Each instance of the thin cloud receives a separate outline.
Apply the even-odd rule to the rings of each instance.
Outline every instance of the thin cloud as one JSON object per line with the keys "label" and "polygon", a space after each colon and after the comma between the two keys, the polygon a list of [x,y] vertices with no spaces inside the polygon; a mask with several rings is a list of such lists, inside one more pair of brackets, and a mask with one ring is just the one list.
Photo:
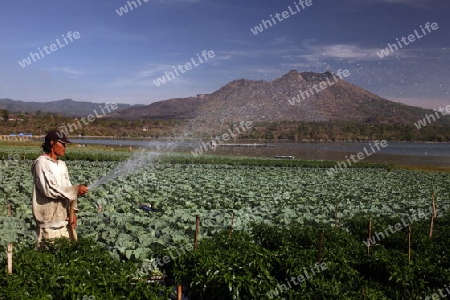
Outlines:
{"label": "thin cloud", "polygon": [[242,45],[246,46],[250,46],[254,44],[254,42],[252,41],[246,40],[230,39],[225,39],[224,42],[226,42],[232,45],[237,45],[242,46]]}
{"label": "thin cloud", "polygon": [[54,68],[46,69],[46,71],[51,72],[60,72],[73,75],[82,75],[86,73],[87,72],[74,70],[66,67],[52,67]]}
{"label": "thin cloud", "polygon": [[372,2],[381,2],[388,3],[399,4],[397,3],[412,4],[425,3],[428,1],[426,0],[376,0]]}
{"label": "thin cloud", "polygon": [[322,51],[324,56],[339,58],[352,59],[360,59],[365,60],[374,57],[375,52],[379,49],[369,48],[363,48],[356,45],[340,44],[336,44],[338,45],[325,46]]}
{"label": "thin cloud", "polygon": [[137,79],[145,79],[150,78],[156,76],[161,76],[161,73],[163,73],[166,71],[171,71],[172,69],[172,65],[168,64],[148,64],[149,68],[145,70],[139,71],[134,77]]}
{"label": "thin cloud", "polygon": [[285,68],[297,69],[301,69],[308,70],[312,68],[312,67],[316,68],[318,66],[308,63],[281,63],[281,66]]}
{"label": "thin cloud", "polygon": [[287,36],[281,36],[273,39],[271,43],[270,41],[270,45],[283,45],[292,44],[293,42],[294,41]]}
{"label": "thin cloud", "polygon": [[414,6],[418,8],[429,10],[430,10],[429,4],[430,1],[428,0],[373,0],[369,3],[381,3],[397,5],[405,5]]}
{"label": "thin cloud", "polygon": [[[311,62],[317,62],[329,59],[349,60],[354,61],[373,61],[380,58],[375,54],[381,50],[381,48],[367,48],[354,44],[346,44],[324,45],[316,45],[311,42],[314,42],[310,40],[303,43],[306,53],[297,56]],[[396,53],[390,57],[394,58],[400,56],[408,56],[407,51],[403,50]]]}
{"label": "thin cloud", "polygon": [[182,3],[197,3],[201,1],[202,0],[159,0],[158,3],[161,4],[165,4]]}
{"label": "thin cloud", "polygon": [[224,61],[228,61],[232,59],[232,56],[230,55],[223,55],[219,56],[216,54],[214,58],[208,60],[206,63],[210,63],[212,66],[216,66],[221,65]]}
{"label": "thin cloud", "polygon": [[[301,48],[286,47],[278,47],[270,49],[240,50],[225,51],[224,54],[233,58],[238,57],[262,57],[273,56],[280,57],[286,60],[295,61],[297,64],[300,57],[310,63],[316,63],[331,59],[362,61],[372,61],[380,58],[375,54],[381,50],[381,48],[372,48],[364,47],[354,44],[316,45],[314,40],[306,40]],[[285,37],[280,37],[273,40],[281,46],[280,43],[290,44],[289,38]],[[405,49],[391,57],[406,56],[411,56]]]}
{"label": "thin cloud", "polygon": [[268,49],[262,49],[260,48],[256,49],[240,50],[222,51],[223,54],[226,55],[233,57],[263,57],[268,56],[268,55],[281,57],[281,56],[290,54],[294,53],[298,50],[294,48],[290,48],[282,47],[284,48]]}
{"label": "thin cloud", "polygon": [[117,79],[112,82],[112,86],[119,87],[142,86],[151,86],[153,80],[165,74],[163,72],[172,70],[172,65],[164,64],[148,64],[149,68],[142,70],[136,72],[126,77]]}
{"label": "thin cloud", "polygon": [[[163,76],[165,76],[165,72],[173,72],[173,67],[179,65],[176,63],[174,64],[148,64],[148,68],[133,73],[126,77],[118,78],[111,83],[112,86],[117,87],[155,87],[155,86],[153,81]],[[168,87],[176,84],[176,86],[184,86],[188,87],[194,84],[194,79],[189,79],[188,77],[180,75],[173,79],[166,82],[165,87]],[[216,59],[220,61],[227,60],[230,58],[226,56],[218,57],[214,57],[211,62]],[[209,61],[204,63],[205,64],[209,63]],[[192,70],[188,72],[193,72]]]}

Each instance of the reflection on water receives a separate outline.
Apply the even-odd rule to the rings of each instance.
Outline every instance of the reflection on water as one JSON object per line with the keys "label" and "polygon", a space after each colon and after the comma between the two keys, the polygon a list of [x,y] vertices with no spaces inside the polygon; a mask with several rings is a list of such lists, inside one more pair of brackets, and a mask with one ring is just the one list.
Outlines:
{"label": "reflection on water", "polygon": [[[209,149],[203,153],[209,154],[263,157],[288,156],[295,156],[296,159],[319,160],[344,160],[346,155],[356,154],[363,151],[364,147],[369,147],[369,142],[302,142],[300,143],[275,143],[273,147],[216,147],[215,151]],[[382,163],[392,163],[406,165],[450,166],[450,143],[422,143],[400,142],[388,142],[388,146],[370,156],[365,158],[364,161]],[[90,144],[100,144],[121,147],[133,146],[134,147],[161,148],[162,141],[122,140],[89,140],[73,139],[73,143]],[[196,148],[202,146],[202,142],[196,141],[187,141],[177,142],[171,141],[166,143],[170,143],[174,151],[191,152]],[[239,143],[256,143],[253,141],[239,141]]]}

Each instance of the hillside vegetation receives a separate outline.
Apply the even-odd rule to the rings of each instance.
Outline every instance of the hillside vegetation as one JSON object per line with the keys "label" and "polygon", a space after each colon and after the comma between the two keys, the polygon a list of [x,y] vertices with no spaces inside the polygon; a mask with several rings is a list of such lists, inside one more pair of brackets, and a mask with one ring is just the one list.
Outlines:
{"label": "hillside vegetation", "polygon": [[[40,112],[33,114],[28,113],[15,115],[15,120],[0,121],[0,135],[5,135],[23,133],[31,133],[35,135],[44,135],[48,130],[65,128],[69,129],[69,136],[113,136],[117,138],[126,137],[167,138],[191,138],[210,139],[211,136],[220,135],[239,125],[231,122],[220,126],[199,126],[192,129],[190,120],[179,120],[151,119],[131,120],[100,118],[85,126],[80,120],[81,126],[77,125],[79,120],[57,114]],[[337,140],[342,141],[383,139],[390,141],[434,141],[441,142],[450,141],[450,126],[447,121],[440,120],[423,127],[419,130],[412,124],[397,124],[366,122],[332,121],[313,122],[291,121],[255,122],[250,130],[238,136],[237,139],[277,140],[299,141],[306,140],[314,141],[321,140]]]}

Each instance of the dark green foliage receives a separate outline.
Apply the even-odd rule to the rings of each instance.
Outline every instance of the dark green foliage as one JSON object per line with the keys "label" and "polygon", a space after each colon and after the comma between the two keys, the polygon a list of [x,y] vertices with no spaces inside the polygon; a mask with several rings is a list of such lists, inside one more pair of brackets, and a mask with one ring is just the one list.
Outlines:
{"label": "dark green foliage", "polygon": [[[347,221],[348,229],[328,227],[324,228],[294,224],[284,228],[262,224],[253,224],[251,234],[233,232],[230,239],[226,232],[212,239],[203,240],[198,249],[178,259],[170,267],[177,281],[190,288],[191,299],[370,299],[414,299],[430,295],[450,282],[449,260],[448,256],[450,215],[435,222],[435,235],[431,240],[428,235],[428,220],[413,223],[414,237],[412,246],[413,252],[411,263],[408,262],[407,249],[408,245],[406,228],[388,236],[371,248],[371,254],[367,255],[367,229],[368,219],[360,217]],[[373,220],[374,230],[380,231],[399,222],[398,218],[378,218]],[[318,240],[322,230],[324,234],[322,256],[323,269],[316,264]],[[291,281],[306,272],[311,276],[301,283]]]}
{"label": "dark green foliage", "polygon": [[7,122],[8,122],[9,116],[9,111],[5,109],[1,110],[2,121]]}
{"label": "dark green foliage", "polygon": [[[183,284],[191,300],[202,299],[315,299],[414,299],[432,294],[450,282],[449,234],[450,218],[448,214],[436,219],[433,238],[429,238],[429,220],[424,219],[412,223],[412,260],[408,261],[407,251],[408,243],[406,226],[386,236],[371,247],[371,254],[367,255],[367,232],[368,218],[358,216],[344,222],[345,227],[292,224],[286,227],[270,226],[263,224],[252,224],[250,232],[233,231],[230,237],[227,230],[213,238],[204,238],[196,251],[188,251],[160,267],[169,277],[168,282]],[[169,299],[172,288],[156,284],[149,284],[142,280],[133,279],[137,269],[134,263],[115,260],[109,253],[91,240],[81,239],[76,243],[61,238],[53,244],[47,243],[44,250],[36,250],[33,245],[21,245],[14,254],[14,271],[12,275],[0,274],[0,299],[81,299],[85,296],[91,296],[97,299]],[[373,233],[380,232],[402,221],[398,218],[372,218]],[[161,247],[152,247],[152,257],[166,256],[168,252]],[[321,264],[317,264],[319,237],[323,231],[323,242]],[[299,275],[304,275],[304,280],[300,282]]]}
{"label": "dark green foliage", "polygon": [[[336,120],[330,121],[304,122],[306,121],[284,121],[262,122],[254,123],[252,130],[249,133],[249,138],[257,140],[265,139],[272,140],[283,140],[296,141],[307,140],[316,141],[320,140],[351,141],[383,140],[392,141],[422,141],[445,142],[450,140],[450,118],[443,118],[419,129],[414,126],[412,122],[417,122],[426,116],[423,116],[411,119],[406,122],[388,123],[384,121],[374,119],[363,122],[345,121],[340,121]],[[423,112],[418,112],[419,116]]]}
{"label": "dark green foliage", "polygon": [[116,153],[112,154],[107,153],[109,152],[99,153],[85,153],[77,152],[73,151],[75,152],[68,153],[64,156],[63,160],[74,161],[78,161],[76,160],[85,161],[123,161],[129,158],[130,158],[130,153],[124,153],[126,152],[118,154]]}
{"label": "dark green foliage", "polygon": [[177,281],[189,286],[193,299],[260,299],[259,296],[269,290],[276,282],[270,273],[273,268],[273,259],[270,251],[257,244],[252,242],[250,238],[247,234],[240,232],[235,232],[230,240],[225,233],[219,235],[213,239],[204,240],[197,251],[194,251],[180,260],[176,260],[174,273]]}
{"label": "dark green foliage", "polygon": [[[129,158],[130,154],[126,152],[121,153],[119,152],[112,153],[95,151],[91,152],[82,152],[70,149],[62,159],[62,160],[67,161],[123,161]],[[32,152],[24,153],[20,153],[19,157],[21,161],[22,160],[34,160],[43,153],[38,146]],[[4,150],[0,150],[0,160],[2,159],[7,162],[9,161],[8,158],[12,153]]]}
{"label": "dark green foliage", "polygon": [[[199,164],[230,165],[234,166],[239,165],[246,166],[289,167],[314,168],[326,168],[335,167],[337,161],[325,160],[320,161],[314,160],[298,160],[262,158],[244,157],[235,157],[212,155],[202,155],[194,158],[192,155],[180,155],[178,156],[166,156],[161,158],[161,162],[164,162],[180,164]],[[362,163],[352,164],[349,168],[384,168],[388,169],[394,166],[385,164],[366,163],[360,162]]]}
{"label": "dark green foliage", "polygon": [[158,285],[151,285],[146,282],[132,279],[137,267],[130,262],[121,262],[114,259],[109,252],[103,249],[93,240],[81,239],[75,243],[67,239],[58,239],[53,244],[47,243],[43,250],[36,250],[33,244],[20,247],[19,251],[14,253],[13,264],[13,275],[8,275],[4,271],[0,276],[0,299],[80,299],[91,296],[97,299],[167,299],[171,289]]}

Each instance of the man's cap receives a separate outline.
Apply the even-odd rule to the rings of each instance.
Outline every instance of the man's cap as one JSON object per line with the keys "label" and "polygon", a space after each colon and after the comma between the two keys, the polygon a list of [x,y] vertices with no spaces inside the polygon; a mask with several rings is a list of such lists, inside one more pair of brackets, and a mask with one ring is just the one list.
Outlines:
{"label": "man's cap", "polygon": [[69,141],[67,137],[63,131],[54,130],[48,132],[45,137],[45,142],[56,141],[61,141],[65,143],[71,143],[71,141]]}

